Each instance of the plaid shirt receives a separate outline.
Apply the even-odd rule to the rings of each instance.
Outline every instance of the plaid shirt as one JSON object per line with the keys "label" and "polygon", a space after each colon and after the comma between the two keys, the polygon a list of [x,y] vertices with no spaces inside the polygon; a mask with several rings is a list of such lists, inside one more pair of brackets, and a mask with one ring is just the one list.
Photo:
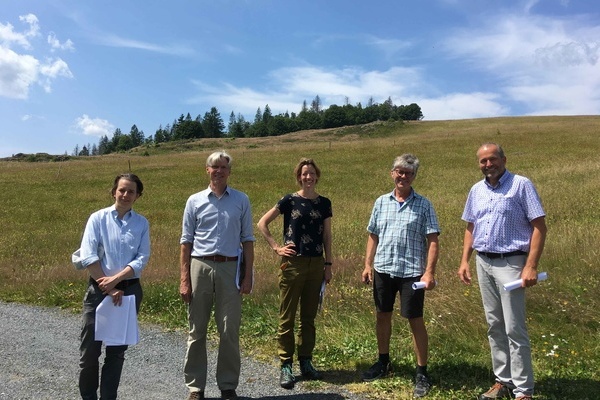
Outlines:
{"label": "plaid shirt", "polygon": [[506,170],[496,187],[492,187],[485,179],[477,183],[471,188],[462,217],[463,221],[474,223],[473,240],[473,247],[476,251],[499,253],[506,253],[518,250],[528,252],[533,229],[529,221],[545,215],[538,193],[530,180],[522,176],[513,174]]}
{"label": "plaid shirt", "polygon": [[379,239],[374,260],[374,268],[377,272],[389,274],[395,277],[406,278],[419,276],[423,274],[426,268],[428,248],[427,243],[427,235],[434,233],[440,233],[436,214],[430,201],[413,190],[411,194],[404,203],[397,202],[393,192],[380,196],[375,202],[367,229],[369,233],[376,235]]}

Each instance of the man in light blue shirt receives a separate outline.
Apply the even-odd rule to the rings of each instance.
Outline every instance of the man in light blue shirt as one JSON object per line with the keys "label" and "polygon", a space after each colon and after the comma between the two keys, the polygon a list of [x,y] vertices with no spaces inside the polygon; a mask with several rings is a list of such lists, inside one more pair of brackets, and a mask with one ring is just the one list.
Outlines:
{"label": "man in light blue shirt", "polygon": [[[529,179],[509,172],[506,168],[506,159],[503,149],[496,143],[486,143],[479,148],[477,154],[480,169],[486,178],[471,187],[462,218],[467,224],[464,237],[462,257],[458,275],[465,284],[472,284],[469,262],[473,250],[477,251],[476,265],[482,299],[488,325],[488,337],[491,349],[493,371],[496,378],[495,384],[486,392],[480,395],[479,400],[508,398],[512,396],[522,400],[532,399],[534,389],[534,380],[530,344],[526,324],[525,301],[525,288],[537,284],[537,268],[544,246],[546,234],[545,215],[540,199],[535,188]],[[523,287],[510,291],[503,290],[502,285],[522,278]]]}
{"label": "man in light blue shirt", "polygon": [[[247,195],[228,186],[232,160],[229,154],[219,151],[211,154],[206,161],[206,171],[211,181],[208,188],[189,197],[183,215],[180,262],[180,293],[183,301],[187,304],[190,329],[184,367],[186,385],[190,392],[188,400],[203,399],[207,376],[207,329],[214,302],[215,308],[215,321],[220,336],[216,376],[222,399],[237,399],[236,391],[239,382],[240,368],[239,330],[241,321],[241,294],[250,294],[252,287],[254,248],[253,224],[249,199]],[[243,280],[235,282],[239,264]],[[238,259],[243,255],[243,263]]]}
{"label": "man in light blue shirt", "polygon": [[363,283],[373,283],[373,291],[377,314],[376,328],[379,356],[378,361],[368,370],[363,373],[363,381],[371,381],[386,376],[391,370],[389,351],[392,326],[392,317],[396,293],[400,294],[401,315],[408,319],[412,333],[417,363],[413,396],[418,397],[426,396],[432,386],[427,372],[428,350],[428,336],[423,317],[424,297],[424,290],[414,290],[412,285],[417,282],[424,282],[426,291],[435,287],[434,275],[439,252],[438,237],[440,231],[436,214],[430,201],[413,190],[412,185],[419,167],[419,159],[410,153],[395,158],[391,172],[391,176],[395,185],[393,192],[383,195],[376,200],[367,229],[369,233],[365,261],[365,268],[362,274]]}

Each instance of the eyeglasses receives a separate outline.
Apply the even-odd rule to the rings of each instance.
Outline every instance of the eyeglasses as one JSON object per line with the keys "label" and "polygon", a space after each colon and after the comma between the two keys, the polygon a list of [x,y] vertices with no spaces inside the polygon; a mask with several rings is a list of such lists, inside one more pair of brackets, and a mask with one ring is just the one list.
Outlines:
{"label": "eyeglasses", "polygon": [[408,171],[404,170],[394,169],[393,172],[394,173],[398,176],[403,176],[407,178],[414,176],[414,172],[412,171]]}

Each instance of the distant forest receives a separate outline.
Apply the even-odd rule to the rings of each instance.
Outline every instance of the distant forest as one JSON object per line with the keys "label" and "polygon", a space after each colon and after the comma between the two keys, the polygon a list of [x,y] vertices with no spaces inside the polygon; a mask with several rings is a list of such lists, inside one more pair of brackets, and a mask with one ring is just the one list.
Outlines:
{"label": "distant forest", "polygon": [[416,104],[395,106],[390,98],[379,105],[371,98],[366,106],[346,104],[342,106],[332,105],[323,110],[320,98],[316,96],[309,107],[304,100],[301,111],[297,114],[287,112],[273,116],[268,103],[263,110],[258,107],[253,122],[246,121],[242,115],[231,112],[227,128],[217,108],[213,107],[201,117],[199,114],[194,120],[188,112],[164,127],[160,125],[153,135],[146,137],[143,131],[139,130],[135,124],[131,128],[129,134],[124,134],[118,127],[110,140],[106,135],[101,137],[98,144],[86,145],[80,148],[78,144],[73,151],[73,156],[93,156],[126,151],[142,145],[155,145],[166,142],[200,138],[245,137],[255,137],[276,136],[302,130],[331,128],[364,124],[376,121],[399,120],[421,120],[423,115],[420,107]]}

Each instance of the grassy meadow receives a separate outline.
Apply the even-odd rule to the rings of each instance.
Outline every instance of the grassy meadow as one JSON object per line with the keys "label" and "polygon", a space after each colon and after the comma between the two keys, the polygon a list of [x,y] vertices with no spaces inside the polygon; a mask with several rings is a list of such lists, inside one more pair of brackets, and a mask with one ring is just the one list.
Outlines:
{"label": "grassy meadow", "polygon": [[[366,227],[374,199],[393,188],[389,172],[394,157],[409,151],[419,156],[422,166],[413,185],[416,191],[432,200],[442,228],[436,289],[426,294],[425,317],[430,337],[430,372],[435,385],[429,399],[472,399],[493,382],[484,316],[477,285],[465,286],[457,279],[465,223],[460,220],[468,189],[482,177],[474,155],[481,142],[496,141],[506,149],[508,170],[531,178],[540,193],[547,213],[548,236],[539,271],[548,271],[549,279],[528,290],[528,315],[536,378],[536,399],[597,399],[600,392],[600,243],[600,159],[600,116],[574,117],[531,117],[375,124],[311,132],[300,132],[274,138],[208,140],[141,149],[133,153],[80,159],[57,163],[0,162],[0,299],[70,309],[78,313],[88,276],[70,265],[70,255],[78,246],[89,213],[113,203],[109,193],[114,175],[130,170],[141,177],[146,190],[135,206],[151,223],[152,257],[143,277],[145,295],[140,317],[143,321],[162,325],[166,329],[186,330],[186,310],[178,295],[180,226],[183,209],[189,195],[205,188],[208,182],[203,165],[209,152],[224,148],[235,158],[229,185],[249,194],[255,223],[284,194],[297,190],[292,169],[302,156],[314,158],[323,172],[317,191],[333,200],[334,276],[317,322],[316,365],[326,372],[325,383],[309,383],[316,388],[331,382],[376,398],[398,399],[411,398],[415,360],[407,322],[398,315],[394,320],[391,355],[396,372],[391,378],[362,384],[359,374],[377,359],[374,307],[370,287],[360,283],[366,239]],[[244,298],[242,339],[243,353],[276,364],[276,333],[278,306],[277,259],[257,230],[254,294]],[[270,225],[279,238],[282,218]]]}

